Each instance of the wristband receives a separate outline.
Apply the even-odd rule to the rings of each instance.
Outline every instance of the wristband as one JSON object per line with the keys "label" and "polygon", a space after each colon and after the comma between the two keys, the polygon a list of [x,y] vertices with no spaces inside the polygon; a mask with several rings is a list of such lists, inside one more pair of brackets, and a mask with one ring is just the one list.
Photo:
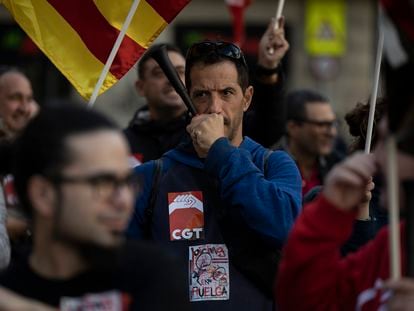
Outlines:
{"label": "wristband", "polygon": [[277,67],[273,68],[266,68],[262,66],[259,64],[257,64],[256,69],[256,74],[260,76],[269,76],[280,73],[281,68],[281,66],[280,63]]}

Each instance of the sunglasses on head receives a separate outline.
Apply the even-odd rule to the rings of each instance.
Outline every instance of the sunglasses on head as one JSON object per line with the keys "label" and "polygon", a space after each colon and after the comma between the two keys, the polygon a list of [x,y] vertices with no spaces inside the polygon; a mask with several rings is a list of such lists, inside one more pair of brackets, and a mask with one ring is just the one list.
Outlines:
{"label": "sunglasses on head", "polygon": [[187,58],[186,56],[187,61],[193,61],[200,58],[203,58],[211,54],[214,54],[225,57],[235,60],[239,61],[243,66],[247,66],[245,59],[241,50],[238,46],[232,43],[220,41],[215,42],[213,41],[206,41],[198,43],[191,46],[187,53]]}

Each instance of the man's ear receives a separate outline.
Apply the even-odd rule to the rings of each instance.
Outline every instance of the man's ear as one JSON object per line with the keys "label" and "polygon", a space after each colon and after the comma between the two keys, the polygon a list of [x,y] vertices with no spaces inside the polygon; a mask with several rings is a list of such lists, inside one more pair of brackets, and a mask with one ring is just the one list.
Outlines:
{"label": "man's ear", "polygon": [[145,97],[145,91],[144,86],[145,82],[143,80],[139,79],[135,82],[135,85],[137,92],[141,97]]}
{"label": "man's ear", "polygon": [[56,190],[53,184],[49,180],[44,177],[39,175],[34,175],[36,176],[31,177],[28,183],[27,187],[28,197],[33,208],[34,212],[44,217],[50,217],[54,215],[55,208],[57,196]]}
{"label": "man's ear", "polygon": [[244,94],[244,104],[243,111],[246,112],[250,106],[254,91],[253,86],[248,86],[245,91]]}
{"label": "man's ear", "polygon": [[286,122],[286,128],[287,134],[291,137],[295,137],[296,135],[296,133],[300,127],[300,126],[297,122],[290,120]]}

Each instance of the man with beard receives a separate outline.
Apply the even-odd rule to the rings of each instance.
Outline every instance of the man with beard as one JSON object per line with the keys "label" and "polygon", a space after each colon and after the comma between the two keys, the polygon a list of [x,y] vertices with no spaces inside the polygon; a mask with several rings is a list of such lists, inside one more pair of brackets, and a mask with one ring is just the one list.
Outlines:
{"label": "man with beard", "polygon": [[[160,45],[153,45],[141,58],[138,64],[138,79],[135,84],[138,94],[146,99],[146,105],[138,110],[128,126],[124,131],[127,137],[134,158],[140,163],[159,158],[166,152],[177,146],[186,137],[186,127],[189,122],[187,109],[179,95],[175,91],[160,67],[153,57],[154,52]],[[284,19],[280,18],[280,28],[275,29],[273,19],[269,24],[267,29],[260,41],[258,49],[258,62],[255,68],[252,83],[255,88],[252,105],[244,117],[243,134],[252,138],[264,146],[270,146],[280,139],[283,134],[284,128],[285,109],[282,98],[284,94],[283,90],[284,80],[282,72],[281,61],[290,47],[284,36]],[[184,81],[185,59],[180,50],[175,46],[168,44],[166,46],[169,58],[180,78]]]}
{"label": "man with beard", "polygon": [[[136,168],[136,172],[144,178],[144,189],[137,202],[135,213],[129,228],[129,235],[136,238],[145,235],[157,242],[168,246],[182,259],[181,271],[187,274],[189,299],[193,310],[273,310],[272,299],[266,296],[266,287],[245,267],[255,265],[247,256],[256,254],[258,267],[264,267],[265,257],[261,250],[277,251],[282,246],[301,207],[301,182],[299,173],[292,159],[283,151],[271,152],[249,138],[242,135],[242,119],[251,102],[254,88],[249,84],[247,65],[240,49],[233,44],[225,42],[204,41],[193,45],[187,53],[185,77],[187,89],[198,113],[186,128],[192,139],[168,152],[159,160],[146,163]],[[273,275],[271,271],[277,268],[277,262],[273,262],[264,269],[270,278],[267,289],[273,286]]]}
{"label": "man with beard", "polygon": [[338,152],[334,150],[335,140],[337,136],[336,117],[330,104],[328,99],[317,93],[309,90],[299,90],[288,94],[286,101],[287,112],[286,135],[286,140],[282,144],[282,148],[291,154],[299,168],[302,178],[302,194],[305,195],[312,188],[323,183],[324,178],[327,173],[342,157]]}
{"label": "man with beard", "polygon": [[83,310],[87,307],[96,310],[165,310],[167,306],[181,311],[180,301],[184,298],[175,285],[182,281],[171,258],[162,251],[146,245],[124,243],[123,232],[130,218],[134,197],[138,189],[128,164],[129,149],[122,134],[113,123],[101,115],[82,107],[65,106],[43,108],[18,138],[11,153],[16,190],[23,208],[32,221],[33,248],[27,259],[12,262],[8,269],[0,276],[0,284],[18,294],[64,310]]}

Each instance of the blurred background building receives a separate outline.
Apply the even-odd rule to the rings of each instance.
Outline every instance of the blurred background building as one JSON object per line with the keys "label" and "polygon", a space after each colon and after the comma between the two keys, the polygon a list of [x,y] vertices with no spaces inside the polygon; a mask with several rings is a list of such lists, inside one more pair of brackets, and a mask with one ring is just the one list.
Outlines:
{"label": "blurred background building", "polygon": [[[377,40],[377,0],[286,0],[283,14],[286,19],[286,32],[290,47],[285,64],[288,89],[308,88],[316,90],[330,98],[339,119],[359,101],[366,101],[371,92]],[[36,98],[40,104],[50,101],[74,100],[86,103],[59,72],[36,47],[13,20],[4,7],[0,6],[0,64],[14,64],[20,66],[27,72],[33,83]],[[170,42],[178,44],[184,51],[192,42],[206,38],[232,40],[231,16],[224,0],[193,0],[162,33],[156,42]],[[136,67],[133,67],[127,75],[113,87],[98,97],[94,108],[109,114],[122,126],[126,126],[133,113],[143,102],[135,92],[134,83],[136,79]],[[242,47],[249,58],[254,60],[258,42],[270,19],[275,16],[278,0],[253,0],[245,12],[246,38]]]}

